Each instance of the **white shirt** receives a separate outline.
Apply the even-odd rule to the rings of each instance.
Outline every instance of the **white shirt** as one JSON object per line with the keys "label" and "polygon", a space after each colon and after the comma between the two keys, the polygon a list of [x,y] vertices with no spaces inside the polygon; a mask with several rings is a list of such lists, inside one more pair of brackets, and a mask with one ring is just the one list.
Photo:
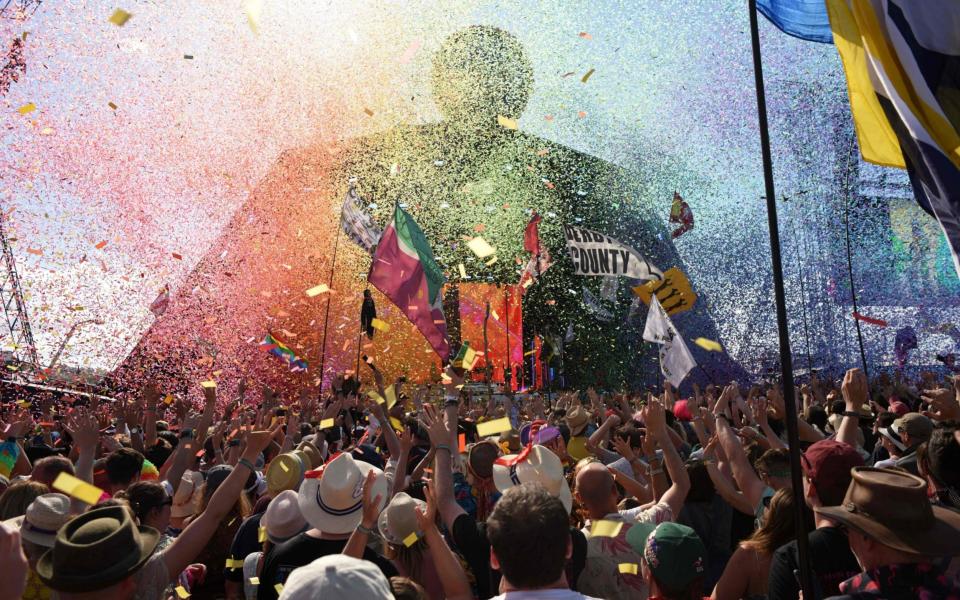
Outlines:
{"label": "white shirt", "polygon": [[545,589],[541,590],[528,590],[508,592],[494,597],[490,600],[603,600],[594,597],[586,596],[578,592],[567,589]]}

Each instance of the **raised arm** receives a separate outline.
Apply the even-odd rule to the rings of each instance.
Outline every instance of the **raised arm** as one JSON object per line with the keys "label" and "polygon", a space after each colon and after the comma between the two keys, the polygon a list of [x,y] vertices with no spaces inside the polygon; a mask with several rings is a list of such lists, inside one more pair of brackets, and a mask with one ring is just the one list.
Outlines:
{"label": "raised arm", "polygon": [[[454,521],[462,514],[466,514],[462,507],[457,503],[454,496],[453,479],[452,449],[450,445],[450,432],[443,416],[438,413],[436,408],[429,404],[425,404],[423,412],[423,423],[427,430],[432,444],[436,451],[435,480],[435,490],[438,510],[448,530],[452,530]],[[455,406],[450,409],[456,411]]]}
{"label": "raised arm", "polygon": [[[717,436],[732,469],[734,478],[738,486],[750,503],[754,507],[760,502],[765,486],[754,471],[742,446],[736,434],[724,418],[717,415],[716,424]],[[723,402],[723,396],[730,392],[732,386],[728,386],[721,395],[721,399],[718,403],[718,408]]]}
{"label": "raised arm", "polygon": [[466,574],[459,560],[449,547],[436,525],[437,503],[432,486],[428,485],[425,491],[427,505],[425,510],[416,509],[418,527],[422,530],[443,589],[444,597],[450,600],[472,600],[473,596]]}
{"label": "raised arm", "polygon": [[865,374],[860,369],[854,368],[847,371],[844,377],[841,390],[845,403],[845,411],[840,425],[838,429],[836,439],[855,448],[859,447],[858,433],[860,408],[868,399],[868,386]]}
{"label": "raised arm", "polygon": [[690,480],[682,461],[667,432],[664,408],[660,403],[655,400],[649,403],[644,412],[644,422],[647,427],[648,434],[652,435],[660,447],[663,455],[663,460],[672,483],[660,500],[669,506],[675,519],[680,512],[690,488]]}
{"label": "raised arm", "polygon": [[149,382],[144,388],[143,392],[144,410],[144,445],[149,448],[155,444],[157,440],[156,421],[156,410],[159,398],[159,392],[153,382]]}

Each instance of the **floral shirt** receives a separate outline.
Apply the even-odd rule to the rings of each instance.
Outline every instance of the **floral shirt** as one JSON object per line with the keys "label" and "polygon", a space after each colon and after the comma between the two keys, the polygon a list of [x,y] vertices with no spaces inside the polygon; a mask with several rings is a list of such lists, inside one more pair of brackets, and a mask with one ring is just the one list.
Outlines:
{"label": "floral shirt", "polygon": [[[482,495],[482,491],[474,488],[467,480],[463,474],[455,472],[453,476],[454,490],[454,497],[459,505],[472,519],[477,520],[478,504],[478,497]],[[501,495],[494,487],[488,494],[488,500],[487,515]]]}
{"label": "floral shirt", "polygon": [[960,600],[960,589],[946,574],[945,567],[927,563],[917,564],[896,564],[879,567],[859,574],[840,584],[841,595],[833,598],[845,600],[870,600],[875,599],[898,600]]}
{"label": "floral shirt", "polygon": [[[587,537],[587,552],[586,563],[577,585],[579,591],[590,596],[612,600],[647,600],[649,591],[640,571],[641,558],[626,541],[626,535],[633,523],[660,523],[674,520],[671,509],[666,503],[659,503],[649,508],[624,510],[604,516],[604,520],[613,521],[620,521],[624,523],[616,537],[589,536],[590,527],[586,527],[582,530]],[[637,566],[637,574],[620,573],[620,564],[632,564]]]}

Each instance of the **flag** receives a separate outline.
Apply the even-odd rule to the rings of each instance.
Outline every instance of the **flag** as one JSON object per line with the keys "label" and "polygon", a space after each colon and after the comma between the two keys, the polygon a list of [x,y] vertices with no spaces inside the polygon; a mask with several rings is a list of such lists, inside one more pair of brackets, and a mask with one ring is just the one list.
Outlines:
{"label": "flag", "polygon": [[534,211],[532,217],[527,225],[524,232],[524,249],[529,252],[535,255],[539,255],[541,251],[538,228],[538,225],[541,220],[541,216]]}
{"label": "flag", "polygon": [[757,0],[757,10],[781,30],[786,33],[804,40],[825,43],[832,43],[831,29],[824,0]]}
{"label": "flag", "polygon": [[564,225],[564,231],[568,250],[576,274],[591,276],[622,276],[645,281],[662,279],[663,273],[633,248],[599,232],[578,226]]}
{"label": "flag", "polygon": [[443,361],[449,357],[450,350],[445,319],[442,309],[442,296],[441,289],[445,281],[442,269],[435,259],[425,236],[412,217],[397,205],[394,218],[383,234],[374,254],[368,280],[398,307],[424,336]]}
{"label": "flag", "polygon": [[598,300],[585,286],[582,291],[582,296],[583,302],[588,312],[594,315],[599,321],[609,321],[613,318],[613,314],[605,307]]}
{"label": "flag", "polygon": [[939,221],[951,248],[955,269],[960,276],[960,117],[955,105],[960,89],[955,71],[960,57],[960,23],[956,9],[952,13],[945,2],[929,1],[895,3],[889,0],[828,0],[826,4],[836,45],[844,67],[857,137],[864,160],[886,166],[907,168],[916,200],[924,210]]}
{"label": "flag", "polygon": [[543,344],[542,339],[539,335],[535,335],[533,341],[534,351],[533,349],[534,367],[533,371],[534,377],[534,389],[545,389],[545,383],[543,377],[542,346]]}
{"label": "flag", "polygon": [[643,336],[643,340],[659,344],[659,359],[661,370],[664,376],[674,387],[679,387],[686,375],[697,365],[684,340],[675,327],[655,296],[652,297]]}
{"label": "flag", "polygon": [[165,285],[159,294],[149,307],[149,310],[158,318],[165,313],[169,305],[170,297],[169,285]]}
{"label": "flag", "polygon": [[258,346],[260,350],[264,351],[276,356],[287,363],[291,371],[305,371],[308,367],[308,363],[304,360],[296,356],[293,350],[292,350],[269,333],[267,333],[264,339]]}
{"label": "flag", "polygon": [[692,211],[689,206],[675,190],[669,222],[682,224],[681,226],[672,232],[671,238],[676,238],[694,228],[694,219]]}
{"label": "flag", "polygon": [[522,271],[519,283],[520,288],[523,293],[539,279],[553,263],[549,252],[546,248],[542,248],[541,254],[532,256]]}
{"label": "flag", "polygon": [[381,231],[377,228],[372,219],[364,210],[362,201],[351,183],[347,193],[341,210],[341,225],[347,236],[368,253],[372,252],[373,247],[378,243],[382,235]]}

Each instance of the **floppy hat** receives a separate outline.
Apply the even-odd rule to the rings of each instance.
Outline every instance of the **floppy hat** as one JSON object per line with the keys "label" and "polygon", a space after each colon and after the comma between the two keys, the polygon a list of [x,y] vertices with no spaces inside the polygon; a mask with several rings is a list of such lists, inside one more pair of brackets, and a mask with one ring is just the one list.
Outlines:
{"label": "floppy hat", "polygon": [[931,504],[927,496],[927,483],[924,479],[902,471],[869,467],[853,468],[853,477],[842,505],[816,508],[816,512],[861,532],[885,545],[907,553],[925,556],[954,556],[960,553],[960,513]]}
{"label": "floppy hat", "polygon": [[702,541],[690,527],[673,522],[659,523],[634,523],[626,535],[626,541],[636,553],[641,555],[656,580],[672,591],[680,591],[686,589],[696,578],[704,576],[706,549]]}
{"label": "floppy hat", "polygon": [[417,508],[425,509],[426,503],[410,496],[404,492],[400,492],[392,498],[389,504],[383,509],[378,519],[378,528],[381,535],[387,542],[398,545],[404,544],[411,533],[415,533],[418,540],[423,537],[423,533],[418,527],[416,513]]}
{"label": "floppy hat", "polygon": [[284,490],[271,500],[261,520],[261,524],[266,530],[267,535],[271,542],[278,544],[307,529],[307,523],[301,513],[297,493],[291,490]]}
{"label": "floppy hat", "polygon": [[566,423],[570,430],[571,436],[580,435],[589,422],[591,416],[589,412],[588,412],[580,406],[576,406],[566,413],[565,419]]}
{"label": "floppy hat", "polygon": [[313,600],[318,597],[327,600],[393,600],[393,595],[389,581],[375,563],[351,557],[339,553],[325,556],[294,570],[287,579],[279,596],[280,600]]}
{"label": "floppy hat", "polygon": [[535,445],[530,448],[530,452],[524,458],[523,453],[516,455],[508,455],[494,462],[493,471],[493,479],[498,491],[503,492],[512,487],[525,483],[537,483],[541,485],[552,495],[560,499],[569,514],[572,506],[572,495],[568,484],[564,476],[563,466],[558,457],[550,450],[540,445]]}
{"label": "floppy hat", "polygon": [[277,492],[285,490],[296,490],[302,481],[304,476],[308,469],[305,464],[307,456],[304,452],[290,452],[277,455],[270,463],[266,472],[267,487],[270,492]]}
{"label": "floppy hat", "polygon": [[35,570],[41,581],[53,590],[68,592],[89,592],[106,588],[119,582],[130,576],[143,566],[153,553],[160,538],[160,533],[152,528],[135,524],[128,509],[121,505],[93,509],[70,520],[57,532],[54,544],[38,561]]}
{"label": "floppy hat", "polygon": [[376,475],[371,497],[380,496],[381,511],[388,495],[388,484],[386,478],[381,470],[367,463],[356,460],[350,453],[342,453],[333,460],[320,468],[307,472],[299,490],[298,500],[302,515],[311,526],[323,532],[333,534],[344,534],[352,532],[360,522],[361,518],[363,484],[368,472],[374,471]]}
{"label": "floppy hat", "polygon": [[20,532],[23,539],[45,547],[53,547],[56,539],[57,530],[70,519],[70,498],[60,493],[48,493],[35,498],[27,508],[20,525]]}
{"label": "floppy hat", "polygon": [[196,500],[198,496],[199,489],[204,481],[201,473],[194,471],[185,471],[181,478],[180,484],[173,496],[171,508],[171,517],[176,518],[183,518],[195,514],[196,510]]}

